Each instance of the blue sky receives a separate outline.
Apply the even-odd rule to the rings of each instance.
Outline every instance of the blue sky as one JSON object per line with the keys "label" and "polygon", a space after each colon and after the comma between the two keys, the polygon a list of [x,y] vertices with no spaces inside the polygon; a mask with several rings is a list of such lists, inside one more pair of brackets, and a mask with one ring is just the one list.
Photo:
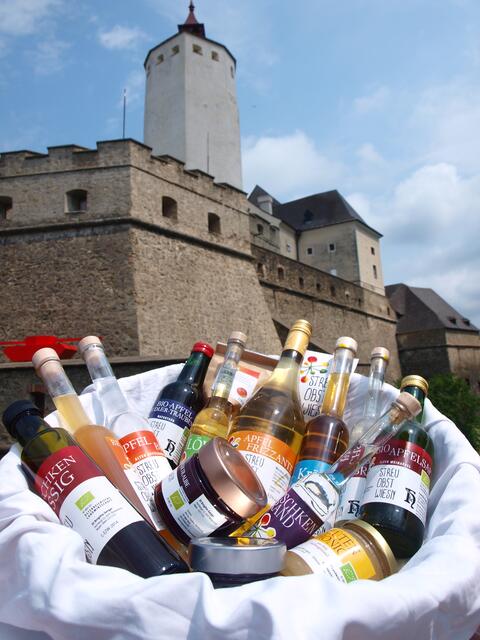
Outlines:
{"label": "blue sky", "polygon": [[[385,281],[431,287],[480,327],[480,2],[476,0],[302,0],[196,0],[196,15],[206,24],[207,36],[224,43],[238,59],[237,77],[246,191],[257,182],[282,201],[336,187],[371,225],[384,234],[382,247]],[[186,0],[0,0],[0,151],[27,148],[43,152],[47,146],[72,143],[93,147],[97,140],[121,137],[121,103],[124,86],[128,95],[127,136],[143,140],[143,60],[148,49],[175,32],[188,13]]]}

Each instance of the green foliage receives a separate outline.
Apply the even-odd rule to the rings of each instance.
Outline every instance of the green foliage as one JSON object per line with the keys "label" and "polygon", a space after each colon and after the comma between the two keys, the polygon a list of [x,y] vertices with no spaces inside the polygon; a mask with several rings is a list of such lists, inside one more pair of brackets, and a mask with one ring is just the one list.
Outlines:
{"label": "green foliage", "polygon": [[439,374],[429,379],[429,398],[437,409],[452,420],[467,438],[474,448],[480,452],[480,397],[472,392],[466,381],[452,374]]}

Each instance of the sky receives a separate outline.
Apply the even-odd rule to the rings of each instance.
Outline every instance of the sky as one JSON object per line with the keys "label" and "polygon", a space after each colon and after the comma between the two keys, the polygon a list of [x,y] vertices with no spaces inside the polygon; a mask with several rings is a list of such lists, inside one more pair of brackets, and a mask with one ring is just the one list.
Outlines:
{"label": "sky", "polygon": [[[369,224],[383,234],[382,255],[385,284],[404,282],[412,286],[431,287],[480,328],[480,0],[246,0],[196,0],[196,17],[205,24],[207,36],[226,45],[237,59],[237,86],[241,125],[244,189],[249,192],[257,182],[281,202],[336,188]],[[187,16],[188,0],[0,0],[0,152],[25,148],[42,152],[49,146],[73,143],[93,148],[98,141],[122,136],[122,94],[127,89],[126,136],[143,141],[144,58],[149,49],[174,33]]]}

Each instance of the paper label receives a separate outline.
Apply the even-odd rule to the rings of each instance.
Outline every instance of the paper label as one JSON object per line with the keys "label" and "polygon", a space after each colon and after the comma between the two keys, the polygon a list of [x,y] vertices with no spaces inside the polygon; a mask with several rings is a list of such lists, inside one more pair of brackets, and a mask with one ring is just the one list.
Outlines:
{"label": "paper label", "polygon": [[233,433],[229,438],[229,443],[240,451],[260,479],[267,494],[268,503],[273,504],[287,491],[297,456],[289,446],[277,438],[261,432],[245,430]]}
{"label": "paper label", "polygon": [[164,500],[170,513],[180,528],[191,538],[208,536],[227,522],[227,518],[220,512],[215,507],[203,492],[191,467],[192,460],[188,460],[173,471],[162,482],[161,489]]}
{"label": "paper label", "polygon": [[379,502],[398,506],[414,514],[425,524],[432,466],[431,456],[420,446],[403,440],[391,439],[382,446],[372,458],[366,481],[364,494],[361,505],[373,502]]}
{"label": "paper label", "polygon": [[196,414],[192,409],[181,403],[174,400],[165,399],[161,399],[156,402],[149,416],[149,423],[154,432],[156,437],[166,456],[176,464],[178,464],[191,427]]}
{"label": "paper label", "polygon": [[305,561],[313,573],[320,573],[328,575],[343,583],[348,583],[360,579],[369,579],[375,576],[375,569],[369,557],[355,539],[345,530],[335,528],[321,535],[321,539],[313,538],[291,550]]}
{"label": "paper label", "polygon": [[213,438],[212,436],[196,434],[190,434],[181,458],[182,462],[187,459],[191,457],[193,454],[198,453],[199,450]]}
{"label": "paper label", "polygon": [[101,552],[111,538],[125,527],[136,522],[142,522],[142,518],[78,446],[68,446],[46,458],[38,470],[35,481],[35,487],[37,491],[56,513],[61,523],[75,530],[84,540],[86,559],[95,564]]}
{"label": "paper label", "polygon": [[259,372],[246,368],[240,365],[236,372],[229,396],[229,401],[233,404],[239,404],[242,408],[246,402],[253,394],[258,382],[260,376]]}
{"label": "paper label", "polygon": [[336,516],[336,521],[349,520],[355,519],[359,517],[360,505],[364,493],[369,464],[368,462],[360,467],[358,471],[349,479],[343,487],[340,496],[340,500]]}
{"label": "paper label", "polygon": [[300,460],[295,466],[291,481],[291,485],[296,482],[305,478],[313,472],[323,473],[329,469],[331,465],[325,462],[318,460]]}

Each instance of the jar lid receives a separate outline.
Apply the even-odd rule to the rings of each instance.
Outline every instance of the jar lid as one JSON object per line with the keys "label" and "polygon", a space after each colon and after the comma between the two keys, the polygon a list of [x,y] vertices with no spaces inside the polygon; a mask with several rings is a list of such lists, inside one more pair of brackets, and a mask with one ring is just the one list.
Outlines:
{"label": "jar lid", "polygon": [[358,345],[357,341],[353,338],[346,336],[338,338],[335,345],[335,349],[343,348],[351,350],[355,354],[357,353]]}
{"label": "jar lid", "polygon": [[83,339],[79,341],[77,346],[79,351],[80,355],[83,355],[83,353],[86,349],[88,347],[92,345],[96,345],[101,346],[103,347],[102,343],[99,337],[95,336],[87,336],[83,338]]}
{"label": "jar lid", "polygon": [[277,573],[282,569],[286,550],[285,543],[272,539],[265,539],[242,537],[219,538],[215,537],[194,538],[190,543],[188,555],[192,570],[215,574],[240,575],[260,575]]}
{"label": "jar lid", "polygon": [[196,342],[193,346],[191,351],[194,352],[201,352],[208,356],[211,359],[214,353],[214,350],[210,344],[203,342]]}
{"label": "jar lid", "polygon": [[230,509],[243,518],[248,518],[254,515],[267,504],[267,496],[262,484],[253,470],[241,453],[234,448],[223,438],[215,437],[198,451],[198,459],[205,475],[213,488]]}
{"label": "jar lid", "polygon": [[357,519],[359,520],[343,521],[340,525],[345,529],[350,529],[354,531],[359,531],[373,543],[381,555],[379,561],[383,560],[382,564],[388,569],[388,575],[395,573],[398,569],[398,565],[394,555],[388,543],[378,530],[363,520]]}
{"label": "jar lid", "polygon": [[387,362],[388,362],[390,358],[390,354],[389,350],[383,347],[376,347],[372,350],[371,355],[371,359],[376,358],[381,358]]}
{"label": "jar lid", "polygon": [[427,381],[422,377],[418,375],[408,375],[402,379],[400,386],[401,391],[406,387],[410,386],[414,386],[419,388],[423,391],[425,395],[428,395],[429,386]]}

